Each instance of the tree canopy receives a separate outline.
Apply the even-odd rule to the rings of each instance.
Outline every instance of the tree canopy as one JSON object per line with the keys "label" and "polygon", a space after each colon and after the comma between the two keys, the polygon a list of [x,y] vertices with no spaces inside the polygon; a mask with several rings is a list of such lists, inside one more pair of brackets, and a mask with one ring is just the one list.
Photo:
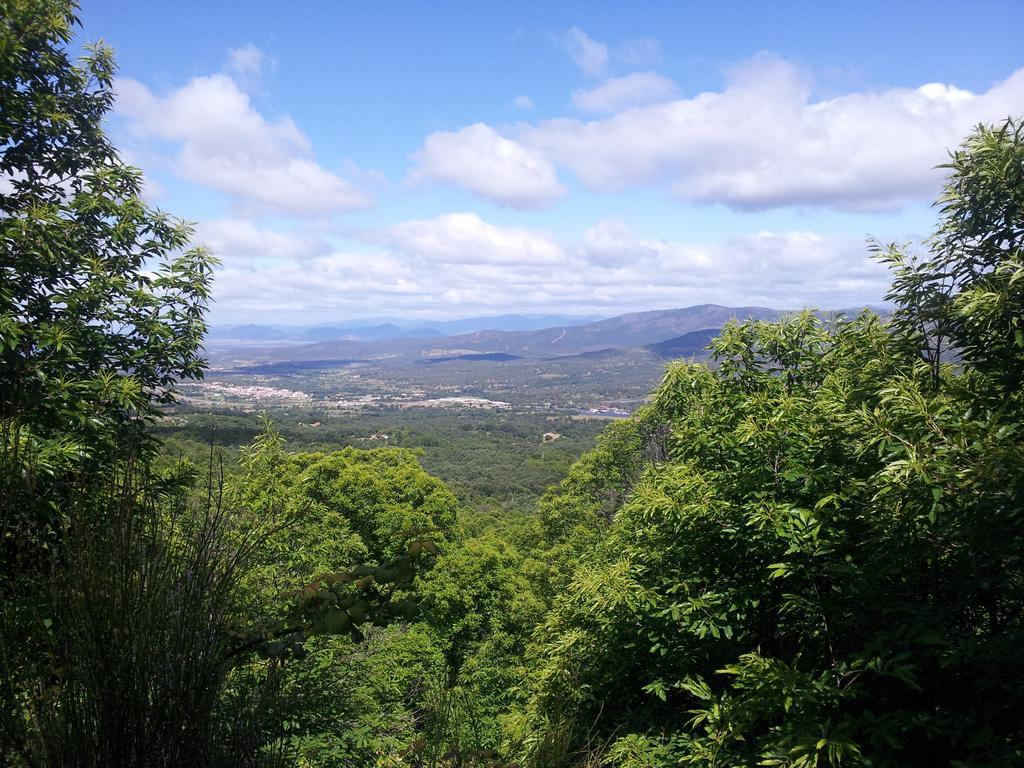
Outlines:
{"label": "tree canopy", "polygon": [[[920,254],[901,244],[872,246],[892,270],[891,315],[829,318],[807,311],[773,322],[733,322],[711,343],[711,364],[672,362],[647,406],[610,428],[532,510],[469,515],[413,449],[290,451],[271,424],[238,452],[238,471],[225,479],[211,450],[206,470],[162,456],[152,426],[183,380],[199,377],[213,259],[189,244],[190,228],[143,202],[141,173],[122,162],[101,124],[112,103],[113,58],[102,46],[73,63],[66,50],[77,22],[74,5],[60,0],[0,0],[0,697],[0,763],[18,766],[490,766],[655,768],[681,766],[1015,767],[1024,763],[1024,192],[1024,121],[979,127],[950,156],[936,231]],[[557,476],[568,454],[537,454],[474,485],[482,499],[517,486],[526,467]]]}
{"label": "tree canopy", "polygon": [[624,493],[606,533],[539,629],[528,727],[535,732],[533,755],[538,765],[582,761],[587,750],[613,765],[837,765],[860,766],[1017,765],[1024,757],[1024,665],[1018,650],[1024,638],[1024,452],[1021,439],[1024,401],[1019,374],[1024,357],[1022,248],[1024,144],[1020,121],[980,128],[953,155],[929,255],[915,258],[896,245],[883,252],[893,267],[895,315],[888,325],[870,313],[828,324],[807,313],[775,323],[733,323],[713,342],[713,365],[672,364],[642,419],[659,419],[669,430],[665,460],[648,462],[638,482]]}
{"label": "tree canopy", "polygon": [[3,5],[4,24],[0,25],[0,406],[0,466],[2,478],[0,524],[7,573],[23,568],[10,560],[30,558],[31,542],[52,535],[52,510],[70,474],[93,473],[114,454],[145,450],[147,423],[161,404],[173,401],[175,383],[203,375],[201,348],[213,261],[205,249],[189,247],[190,228],[184,223],[149,207],[143,200],[141,172],[125,164],[105,135],[102,122],[113,101],[114,62],[110,50],[96,45],[80,63],[71,62],[66,46],[78,21],[72,5],[54,0],[10,0]]}

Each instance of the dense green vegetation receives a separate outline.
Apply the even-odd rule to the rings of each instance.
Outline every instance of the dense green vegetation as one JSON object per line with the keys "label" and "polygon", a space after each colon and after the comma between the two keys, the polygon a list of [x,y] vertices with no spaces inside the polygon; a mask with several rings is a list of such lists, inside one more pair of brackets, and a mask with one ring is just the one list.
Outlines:
{"label": "dense green vegetation", "polygon": [[[1019,765],[1024,755],[1021,641],[1024,637],[1022,550],[1022,424],[1024,172],[1024,124],[1012,121],[996,129],[980,128],[953,157],[930,255],[915,260],[894,246],[881,253],[893,267],[896,316],[887,327],[870,314],[826,328],[807,314],[778,323],[731,325],[713,343],[714,367],[680,364],[671,367],[643,418],[668,426],[664,456],[620,484],[614,511],[535,634],[522,730],[532,742],[526,753],[537,764],[556,765],[585,761],[623,765]],[[600,473],[569,498],[586,500],[607,477]],[[593,525],[594,504],[583,502],[574,527]]]}
{"label": "dense green vegetation", "polygon": [[[358,414],[328,414],[321,411],[277,408],[266,412],[292,451],[333,451],[345,446],[368,448],[387,446],[417,450],[420,462],[430,474],[440,477],[457,495],[466,509],[488,514],[528,513],[547,487],[560,481],[576,458],[593,446],[596,436],[607,423],[602,420],[509,411],[488,412],[440,409],[394,409]],[[175,409],[175,417],[155,425],[154,433],[162,439],[164,453],[171,457],[184,457],[201,464],[207,459],[212,445],[230,473],[238,464],[238,449],[252,441],[263,429],[262,416],[253,414]],[[556,433],[559,437],[544,443],[544,433]],[[502,472],[493,472],[494,466],[502,466]]]}
{"label": "dense green vegetation", "polygon": [[99,125],[110,102],[112,58],[101,48],[76,67],[63,51],[76,20],[59,0],[5,0],[0,38],[0,170],[16,180],[0,198],[0,439],[2,570],[0,577],[0,764],[19,766],[665,766],[1016,766],[1024,762],[1024,220],[1024,122],[978,128],[951,157],[936,231],[922,257],[897,246],[876,247],[893,272],[891,320],[870,315],[825,322],[809,312],[777,322],[732,323],[712,343],[712,364],[673,363],[649,403],[630,419],[611,423],[571,467],[593,434],[582,422],[556,422],[566,441],[540,445],[541,416],[403,415],[371,431],[392,434],[386,447],[360,448],[367,425],[335,419],[313,428],[291,413],[273,423],[184,412],[157,426],[178,382],[203,375],[199,349],[213,262],[188,244],[189,230],[140,202],[138,173],[122,164]]}

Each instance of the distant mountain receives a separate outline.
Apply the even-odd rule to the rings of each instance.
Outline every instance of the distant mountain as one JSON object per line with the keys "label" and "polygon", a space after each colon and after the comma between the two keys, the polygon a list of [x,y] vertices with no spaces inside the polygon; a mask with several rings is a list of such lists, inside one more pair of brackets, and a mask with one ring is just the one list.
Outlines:
{"label": "distant mountain", "polygon": [[[397,364],[423,359],[460,357],[465,355],[500,354],[526,358],[550,358],[613,349],[645,347],[672,340],[688,349],[731,319],[777,319],[784,311],[758,307],[727,307],[715,305],[703,305],[694,307],[633,313],[579,325],[564,325],[528,331],[485,330],[443,338],[419,339],[335,340],[286,349],[264,350],[263,358],[269,360],[301,360],[390,358]],[[682,341],[678,340],[694,332],[706,335]],[[669,354],[667,345],[662,352],[647,350],[656,354]]]}
{"label": "distant mountain", "polygon": [[367,341],[382,339],[400,339],[409,338],[420,339],[441,337],[447,335],[435,329],[424,327],[404,328],[391,323],[385,323],[371,326],[341,326],[323,325],[310,327],[303,330],[302,338],[311,341],[344,340]]}
{"label": "distant mountain", "polygon": [[436,338],[447,335],[436,330],[425,327],[405,328],[389,323],[368,326],[332,325],[321,325],[308,327],[249,325],[212,326],[207,335],[207,341],[215,342],[222,347],[233,342],[289,342],[296,344],[338,340],[357,341],[370,341],[394,339],[425,339]]}
{"label": "distant mountain", "polygon": [[511,332],[540,330],[545,328],[581,325],[595,321],[599,317],[579,317],[555,315],[531,316],[510,314],[506,315],[467,318],[449,321],[432,321],[428,326],[446,335],[454,336],[488,330],[507,331]]}
{"label": "distant mountain", "polygon": [[596,318],[553,315],[529,316],[511,314],[491,317],[476,317],[426,323],[392,319],[368,322],[325,323],[311,326],[243,324],[212,326],[207,335],[208,342],[214,342],[219,346],[229,346],[231,342],[243,342],[247,344],[262,341],[273,342],[310,343],[332,341],[372,341],[406,339],[429,339],[460,335],[487,330],[494,330],[514,332],[527,331],[557,326],[572,326],[591,322]]}
{"label": "distant mountain", "polygon": [[272,341],[287,340],[294,337],[287,331],[280,328],[251,324],[237,325],[214,326],[210,327],[206,336],[207,340],[262,341]]}
{"label": "distant mountain", "polygon": [[678,337],[696,331],[721,328],[729,319],[746,319],[751,318],[769,320],[778,318],[783,311],[759,307],[741,307],[733,308],[714,305],[702,305],[688,308],[632,313],[581,325],[554,327],[524,332],[485,331],[442,339],[431,346],[431,354],[439,354],[447,349],[477,352],[501,352],[526,357],[548,357],[600,350],[612,347],[640,347]]}
{"label": "distant mountain", "polygon": [[645,345],[645,349],[666,360],[694,357],[706,357],[708,353],[707,348],[710,343],[720,332],[721,328],[710,328],[692,332],[673,338],[651,344]]}

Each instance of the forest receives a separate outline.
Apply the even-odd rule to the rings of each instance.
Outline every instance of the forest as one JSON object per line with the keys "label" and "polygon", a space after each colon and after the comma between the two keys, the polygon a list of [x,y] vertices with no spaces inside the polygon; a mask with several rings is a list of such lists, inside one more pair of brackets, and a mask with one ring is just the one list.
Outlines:
{"label": "forest", "polygon": [[0,277],[0,764],[21,768],[135,766],[652,768],[758,766],[884,768],[1024,765],[1024,119],[977,126],[946,159],[934,231],[923,245],[874,242],[869,247],[890,268],[892,314],[823,319],[809,311],[769,321],[730,322],[711,343],[708,362],[671,362],[646,404],[630,418],[602,424],[565,422],[565,443],[538,444],[547,421],[507,424],[508,443],[491,444],[480,423],[452,421],[440,437],[451,453],[434,453],[413,419],[395,444],[353,448],[350,433],[313,437],[294,424],[221,416],[217,438],[199,416],[183,431],[166,422],[180,384],[199,380],[216,255],[194,244],[190,226],[142,201],[142,174],[124,161],[103,130],[113,100],[114,54],[100,44],[77,62],[69,52],[77,11],[63,0],[1,0],[0,83]]}
{"label": "forest", "polygon": [[[427,472],[442,479],[458,497],[463,512],[505,516],[530,513],[545,489],[561,480],[579,456],[591,447],[609,419],[510,411],[492,413],[475,409],[454,410],[439,408],[429,409],[383,410],[377,413],[327,414],[317,409],[275,408],[253,413],[202,410],[176,406],[174,412],[153,427],[160,440],[164,465],[184,458],[199,466],[209,462],[211,451],[228,476],[241,471],[240,452],[264,430],[268,419],[285,440],[290,451],[331,452],[346,447],[371,448],[386,446],[411,449]],[[502,466],[502,472],[493,472],[494,466]]]}

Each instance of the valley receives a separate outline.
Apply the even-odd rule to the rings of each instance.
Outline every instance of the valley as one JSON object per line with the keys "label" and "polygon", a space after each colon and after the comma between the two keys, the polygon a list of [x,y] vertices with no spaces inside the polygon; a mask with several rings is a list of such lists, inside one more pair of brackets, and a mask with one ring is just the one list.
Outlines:
{"label": "valley", "polygon": [[[764,308],[703,305],[689,308],[633,313],[587,323],[509,331],[507,326],[448,336],[409,337],[410,330],[397,328],[391,338],[339,338],[308,344],[210,345],[210,368],[204,381],[183,386],[185,401],[194,408],[222,408],[246,411],[300,404],[330,414],[431,407],[450,409],[509,409],[539,413],[587,414],[595,416],[627,416],[644,402],[672,358],[705,359],[707,344],[730,319],[775,319],[783,312]],[[465,327],[471,321],[451,322],[450,327]],[[262,335],[272,335],[274,328],[265,327]]]}

